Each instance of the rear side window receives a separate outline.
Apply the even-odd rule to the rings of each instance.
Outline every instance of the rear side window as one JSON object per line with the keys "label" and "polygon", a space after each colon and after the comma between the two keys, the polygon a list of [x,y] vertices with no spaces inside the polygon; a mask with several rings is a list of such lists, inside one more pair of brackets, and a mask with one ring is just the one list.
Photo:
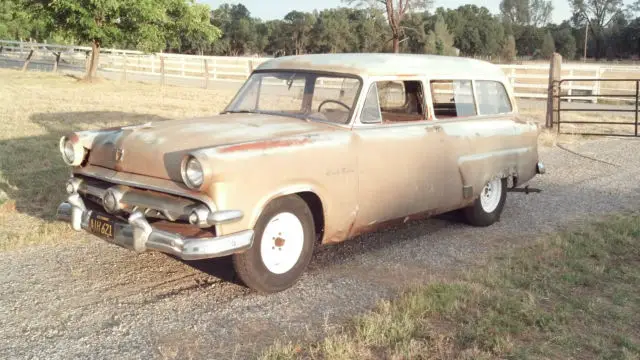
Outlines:
{"label": "rear side window", "polygon": [[481,115],[492,115],[510,113],[512,110],[512,106],[509,97],[503,84],[496,81],[475,81],[475,91],[478,102],[478,108]]}
{"label": "rear side window", "polygon": [[472,116],[476,115],[476,111],[473,93],[472,84],[471,80],[438,80],[430,82],[435,116],[440,119]]}

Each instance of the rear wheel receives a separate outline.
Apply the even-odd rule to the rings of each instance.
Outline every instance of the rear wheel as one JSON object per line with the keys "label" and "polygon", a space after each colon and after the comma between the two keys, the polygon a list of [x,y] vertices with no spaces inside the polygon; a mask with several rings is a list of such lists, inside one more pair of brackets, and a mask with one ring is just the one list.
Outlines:
{"label": "rear wheel", "polygon": [[495,178],[487,183],[481,192],[480,196],[476,199],[472,205],[464,209],[464,214],[468,223],[474,226],[484,227],[491,225],[499,220],[506,200],[507,188],[507,179]]}
{"label": "rear wheel", "polygon": [[315,233],[312,213],[304,200],[297,196],[293,195],[274,200],[265,207],[254,228],[254,239],[253,246],[245,252],[233,256],[234,267],[239,277],[248,287],[263,293],[272,293],[284,290],[294,285],[308,266],[313,252]]}

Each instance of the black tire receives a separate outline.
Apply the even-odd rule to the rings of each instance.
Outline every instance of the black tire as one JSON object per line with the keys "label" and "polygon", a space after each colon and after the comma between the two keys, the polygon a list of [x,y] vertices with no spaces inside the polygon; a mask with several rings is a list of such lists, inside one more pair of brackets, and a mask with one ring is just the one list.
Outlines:
{"label": "black tire", "polygon": [[481,194],[473,203],[472,205],[462,210],[467,222],[472,226],[483,227],[489,226],[499,221],[506,201],[507,189],[507,179],[504,178],[500,180],[500,184],[499,191],[501,191],[499,201],[496,207],[490,211],[488,211],[484,208],[481,199],[482,195],[490,184],[488,184],[482,189]]}
{"label": "black tire", "polygon": [[[273,293],[285,290],[295,284],[306,269],[312,257],[316,236],[312,212],[303,199],[296,195],[292,195],[273,200],[266,206],[254,227],[254,237],[252,247],[245,252],[233,255],[233,262],[235,270],[239,277],[246,286],[261,293]],[[302,249],[297,261],[290,270],[280,274],[274,273],[267,268],[261,254],[263,235],[266,227],[275,216],[282,213],[290,213],[296,216],[301,223],[304,237]]]}

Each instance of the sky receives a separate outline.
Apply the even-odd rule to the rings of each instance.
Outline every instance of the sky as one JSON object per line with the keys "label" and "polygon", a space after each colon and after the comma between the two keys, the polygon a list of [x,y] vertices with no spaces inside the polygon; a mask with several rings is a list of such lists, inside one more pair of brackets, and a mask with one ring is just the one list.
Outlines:
{"label": "sky", "polygon": [[[321,10],[346,5],[340,0],[238,0],[198,0],[198,2],[209,4],[213,10],[223,3],[242,3],[246,6],[253,16],[264,20],[281,19],[289,12],[293,10],[304,11],[311,11],[315,9]],[[486,7],[495,14],[499,13],[499,4],[501,0],[435,0],[434,8],[440,7],[451,8],[456,8],[465,4],[473,4]],[[553,22],[560,23],[570,17],[570,8],[567,0],[553,0],[554,9],[553,18]]]}

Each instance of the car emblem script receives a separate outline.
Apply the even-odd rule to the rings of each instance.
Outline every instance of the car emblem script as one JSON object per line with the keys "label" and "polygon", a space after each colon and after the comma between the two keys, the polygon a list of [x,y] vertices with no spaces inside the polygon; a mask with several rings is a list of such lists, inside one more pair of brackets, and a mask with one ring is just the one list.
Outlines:
{"label": "car emblem script", "polygon": [[124,149],[118,148],[115,152],[115,161],[117,161],[118,162],[123,160],[124,154]]}

